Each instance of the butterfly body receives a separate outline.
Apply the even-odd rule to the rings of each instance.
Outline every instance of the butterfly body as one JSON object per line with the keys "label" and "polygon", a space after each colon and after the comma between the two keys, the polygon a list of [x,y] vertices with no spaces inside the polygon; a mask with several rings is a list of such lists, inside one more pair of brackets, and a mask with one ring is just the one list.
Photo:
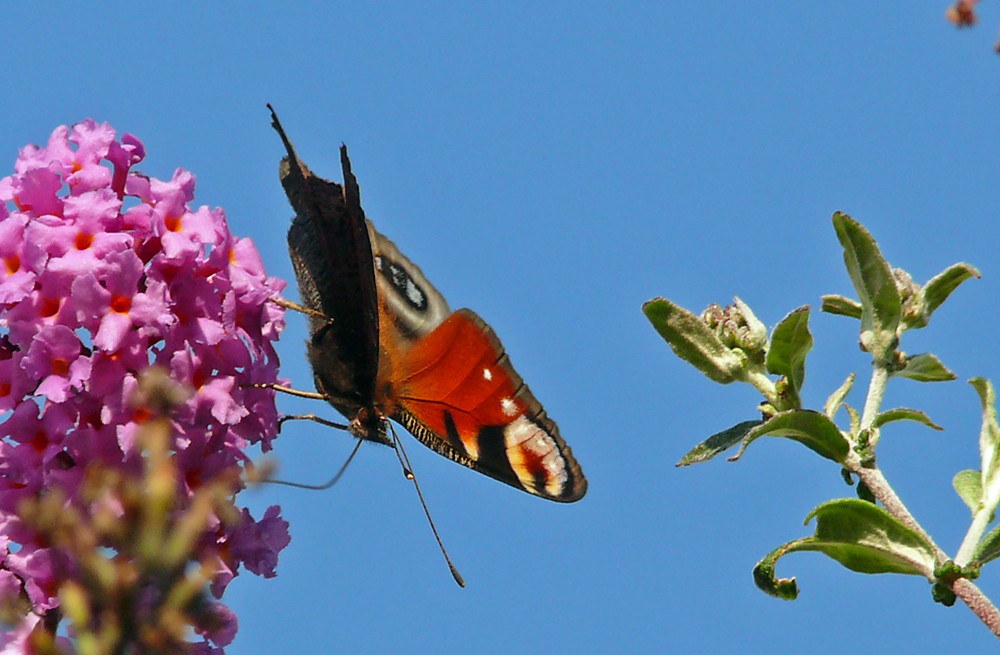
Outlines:
{"label": "butterfly body", "polygon": [[350,421],[350,431],[359,438],[391,445],[386,429],[386,419],[395,420],[431,449],[457,462],[517,488],[551,500],[571,503],[585,495],[587,485],[583,473],[557,428],[515,370],[494,331],[470,309],[451,311],[443,296],[408,258],[366,219],[360,204],[360,191],[344,146],[340,150],[344,186],[316,177],[299,160],[278,122],[273,119],[289,153],[282,162],[281,182],[296,214],[287,238],[303,304],[311,310],[307,351],[317,391]]}

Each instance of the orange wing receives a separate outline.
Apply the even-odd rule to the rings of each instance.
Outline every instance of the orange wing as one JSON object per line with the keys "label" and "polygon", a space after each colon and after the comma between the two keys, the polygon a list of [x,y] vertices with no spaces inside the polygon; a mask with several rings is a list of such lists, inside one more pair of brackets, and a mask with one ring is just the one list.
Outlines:
{"label": "orange wing", "polygon": [[499,340],[489,326],[470,310],[462,309],[451,315],[435,329],[399,353],[393,366],[391,395],[394,401],[392,416],[426,445],[443,455],[510,485],[550,500],[572,502],[582,498],[588,485],[580,467],[552,421],[513,368]]}

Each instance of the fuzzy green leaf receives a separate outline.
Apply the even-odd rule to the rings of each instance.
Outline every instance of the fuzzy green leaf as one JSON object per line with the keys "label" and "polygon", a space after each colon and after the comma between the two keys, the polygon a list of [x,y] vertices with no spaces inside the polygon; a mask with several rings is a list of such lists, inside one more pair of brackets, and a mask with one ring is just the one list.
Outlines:
{"label": "fuzzy green leaf", "polygon": [[[980,489],[978,506],[972,511],[987,511],[992,514],[1000,503],[1000,426],[998,422],[996,407],[996,396],[993,384],[987,379],[979,377],[969,380],[980,397],[982,409],[982,420],[979,443],[981,455]],[[979,543],[973,555],[973,559],[981,564],[1000,557],[1000,525],[989,532]],[[964,471],[959,474],[967,478],[969,472]],[[958,489],[958,476],[956,476],[956,489]],[[966,485],[972,487],[966,479]]]}
{"label": "fuzzy green leaf", "polygon": [[863,480],[859,479],[856,490],[857,496],[860,500],[874,504],[877,502],[873,492],[871,490]]}
{"label": "fuzzy green leaf", "polygon": [[877,428],[894,421],[907,420],[913,420],[933,429],[938,430],[943,430],[941,426],[935,423],[922,411],[908,408],[893,408],[895,409],[886,410],[878,414],[873,422],[872,427]]}
{"label": "fuzzy green leaf", "polygon": [[991,512],[995,510],[1000,499],[1000,427],[998,423],[996,407],[996,395],[992,384],[988,379],[976,377],[970,380],[980,397],[983,415],[979,442],[981,457],[982,498],[984,507]]}
{"label": "fuzzy green leaf", "polygon": [[724,384],[730,383],[743,377],[744,361],[721,342],[715,333],[696,315],[664,298],[657,298],[644,303],[642,310],[653,326],[666,341],[677,356],[691,364],[714,381]]}
{"label": "fuzzy green leaf", "polygon": [[958,263],[951,266],[927,282],[922,289],[927,315],[931,315],[961,283],[971,278],[980,278],[981,274],[974,266],[964,263]]}
{"label": "fuzzy green leaf", "polygon": [[845,405],[845,408],[848,414],[850,423],[850,430],[851,434],[857,434],[860,430],[860,420],[861,418],[859,412],[854,408],[849,405]]}
{"label": "fuzzy green leaf", "polygon": [[977,547],[973,555],[973,561],[981,565],[1000,557],[1000,524],[988,532]]}
{"label": "fuzzy green leaf", "polygon": [[793,393],[793,405],[799,407],[798,397],[804,381],[806,357],[814,342],[808,328],[809,306],[804,306],[790,312],[775,328],[772,334],[765,364],[769,373],[785,376]]}
{"label": "fuzzy green leaf", "polygon": [[955,380],[957,376],[950,370],[934,355],[929,353],[908,356],[904,368],[893,373],[892,375],[922,382],[934,382]]}
{"label": "fuzzy green leaf", "polygon": [[844,260],[862,308],[861,324],[861,343],[879,361],[887,360],[897,343],[897,331],[902,311],[900,295],[888,263],[882,256],[874,239],[858,222],[842,212],[836,212],[833,216],[833,222],[839,240],[844,249]]}
{"label": "fuzzy green leaf", "polygon": [[953,486],[960,497],[970,509],[974,515],[979,508],[982,498],[982,479],[980,471],[974,470],[963,470],[956,474],[953,479]]}
{"label": "fuzzy green leaf", "polygon": [[790,410],[776,415],[754,428],[748,431],[737,454],[729,459],[734,462],[740,458],[750,443],[763,436],[785,437],[799,442],[822,456],[842,464],[849,451],[849,444],[834,423],[823,414],[810,410]]}
{"label": "fuzzy green leaf", "polygon": [[996,395],[992,383],[986,378],[976,377],[969,381],[979,395],[983,414],[980,438],[981,462],[984,475],[988,472],[997,458],[998,446],[1000,442],[1000,426],[998,422],[996,408]]}
{"label": "fuzzy green leaf", "polygon": [[809,540],[808,538],[794,541],[783,545],[774,550],[757,563],[753,570],[753,576],[756,586],[765,593],[773,597],[784,600],[796,600],[798,593],[798,587],[795,578],[777,578],[775,574],[775,566],[778,559],[788,552],[794,552],[801,543]]}
{"label": "fuzzy green leaf", "polygon": [[847,297],[834,294],[830,294],[821,296],[822,303],[820,311],[832,314],[846,316],[858,319],[862,318],[862,305],[858,302]]}
{"label": "fuzzy green leaf", "polygon": [[829,396],[824,406],[824,412],[832,421],[836,414],[853,385],[856,377],[856,373],[851,373],[840,387]]}
{"label": "fuzzy green leaf", "polygon": [[936,561],[934,548],[922,535],[906,526],[886,511],[872,503],[856,499],[838,499],[820,505],[806,518],[806,524],[815,516],[817,523],[814,536],[789,542],[769,554],[755,567],[754,576],[757,586],[767,593],[782,598],[794,598],[798,591],[794,579],[779,580],[774,577],[774,569],[777,559],[788,553],[800,551],[817,551],[825,554],[852,571],[869,574],[892,573],[920,575],[933,580]]}
{"label": "fuzzy green leaf", "polygon": [[752,420],[740,423],[728,429],[713,435],[688,452],[676,465],[678,467],[685,466],[706,461],[725,451],[740,442],[751,429],[761,424],[762,420]]}

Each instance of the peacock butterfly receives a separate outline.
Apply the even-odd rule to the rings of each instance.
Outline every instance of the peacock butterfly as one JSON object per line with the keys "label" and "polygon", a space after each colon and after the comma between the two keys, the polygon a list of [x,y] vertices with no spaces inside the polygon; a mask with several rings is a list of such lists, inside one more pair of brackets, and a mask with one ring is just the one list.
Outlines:
{"label": "peacock butterfly", "polygon": [[397,421],[429,448],[454,461],[521,490],[553,501],[572,502],[584,497],[588,485],[580,467],[556,426],[514,369],[502,345],[490,326],[468,308],[452,312],[441,293],[427,280],[423,273],[366,219],[360,203],[360,190],[344,145],[340,149],[344,185],[317,177],[301,162],[272,109],[272,123],[288,152],[281,162],[280,179],[295,215],[288,233],[289,248],[303,304],[310,311],[307,350],[317,392],[350,421],[348,429],[360,439],[392,445],[386,431],[388,418]]}

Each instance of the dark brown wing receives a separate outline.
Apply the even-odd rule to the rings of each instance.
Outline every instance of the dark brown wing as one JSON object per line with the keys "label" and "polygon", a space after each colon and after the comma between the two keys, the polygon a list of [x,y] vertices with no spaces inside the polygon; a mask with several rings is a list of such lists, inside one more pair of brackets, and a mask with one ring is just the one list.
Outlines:
{"label": "dark brown wing", "polygon": [[287,152],[281,163],[280,176],[282,185],[296,215],[288,232],[289,249],[303,304],[333,320],[310,317],[310,341],[308,353],[318,391],[331,397],[332,404],[348,418],[354,420],[362,408],[372,408],[379,363],[379,335],[378,302],[371,242],[360,200],[359,187],[351,169],[346,147],[341,145],[340,153],[344,179],[344,186],[315,176],[299,159],[272,109],[272,124],[281,137]]}

